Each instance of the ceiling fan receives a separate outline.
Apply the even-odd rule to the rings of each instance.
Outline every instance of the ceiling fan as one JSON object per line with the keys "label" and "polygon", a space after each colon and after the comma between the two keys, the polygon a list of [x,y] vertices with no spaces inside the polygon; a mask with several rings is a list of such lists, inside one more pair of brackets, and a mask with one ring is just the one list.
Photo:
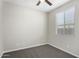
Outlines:
{"label": "ceiling fan", "polygon": [[39,0],[37,4],[35,5],[39,6],[41,4],[39,3],[44,3],[45,2],[50,6],[53,4],[47,0]]}

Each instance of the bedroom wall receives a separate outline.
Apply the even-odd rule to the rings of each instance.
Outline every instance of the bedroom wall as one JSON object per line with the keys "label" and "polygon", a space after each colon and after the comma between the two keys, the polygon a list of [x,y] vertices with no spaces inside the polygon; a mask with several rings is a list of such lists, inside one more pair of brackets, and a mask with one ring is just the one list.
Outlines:
{"label": "bedroom wall", "polygon": [[[54,46],[69,53],[71,53],[71,54],[76,56],[79,57],[79,0],[72,0],[72,2],[70,2],[54,10],[49,13],[49,40],[48,40],[50,45]],[[76,8],[75,21],[75,34],[73,35],[60,35],[62,36],[56,35],[56,17],[55,19],[56,15],[55,17],[56,13],[57,13],[67,9],[71,7],[71,6],[75,6]]]}
{"label": "bedroom wall", "polygon": [[[7,52],[15,50],[27,48],[36,46],[40,45],[47,44],[47,43],[53,46],[63,50],[76,56],[79,57],[79,46],[78,48],[79,42],[79,26],[78,21],[79,23],[79,16],[78,18],[79,12],[79,8],[78,4],[79,6],[79,1],[77,0],[72,0],[74,1],[70,2],[69,3],[62,6],[50,12],[49,14],[35,10],[31,10],[31,9],[16,5],[5,2],[4,3],[3,8],[4,6],[3,11],[3,25],[4,29],[3,27],[4,34],[3,32],[4,36],[3,34],[4,39],[3,37],[4,41],[4,51]],[[60,36],[56,35],[56,30],[55,15],[56,13],[67,9],[72,6],[76,5],[74,6],[76,6],[76,10],[75,25],[75,35],[65,36],[66,35]],[[49,19],[48,21],[48,17],[49,15]],[[49,39],[48,37],[49,34]],[[49,26],[49,30],[48,28]]]}
{"label": "bedroom wall", "polygon": [[0,0],[0,58],[2,56],[3,52],[3,48],[2,39],[3,41],[2,34],[2,0]]}
{"label": "bedroom wall", "polygon": [[46,27],[47,23],[47,17],[46,13],[41,12],[36,10],[32,10],[32,9],[20,6],[13,4],[7,3],[9,2],[4,2],[3,8],[4,6],[3,11],[3,17],[4,15],[3,19],[4,33],[3,32],[4,36],[3,34],[4,38],[4,48],[5,46],[4,51],[6,51],[7,52],[15,50],[27,48],[40,45],[46,44],[47,40],[46,36],[47,38],[47,25]]}

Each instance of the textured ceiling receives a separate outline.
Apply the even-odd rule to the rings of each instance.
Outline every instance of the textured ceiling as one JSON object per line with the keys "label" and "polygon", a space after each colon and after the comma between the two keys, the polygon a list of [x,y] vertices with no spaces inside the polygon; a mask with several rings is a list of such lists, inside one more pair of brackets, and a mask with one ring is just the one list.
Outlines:
{"label": "textured ceiling", "polygon": [[27,7],[31,8],[45,12],[48,12],[64,4],[70,1],[71,0],[48,0],[54,5],[50,6],[48,4],[44,3],[42,3],[38,6],[36,6],[36,5],[39,0],[5,0],[3,1],[9,2],[15,4],[16,4]]}

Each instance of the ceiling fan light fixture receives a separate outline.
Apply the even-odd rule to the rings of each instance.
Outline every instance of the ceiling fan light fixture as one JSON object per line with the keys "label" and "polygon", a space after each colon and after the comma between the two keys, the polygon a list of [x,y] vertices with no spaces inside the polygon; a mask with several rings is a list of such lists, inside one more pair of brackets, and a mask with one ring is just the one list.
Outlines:
{"label": "ceiling fan light fixture", "polygon": [[43,3],[46,2],[50,7],[52,4],[50,1],[46,0],[39,0],[37,4],[35,5],[39,6],[41,4],[39,3]]}
{"label": "ceiling fan light fixture", "polygon": [[43,3],[46,1],[44,0],[39,0]]}

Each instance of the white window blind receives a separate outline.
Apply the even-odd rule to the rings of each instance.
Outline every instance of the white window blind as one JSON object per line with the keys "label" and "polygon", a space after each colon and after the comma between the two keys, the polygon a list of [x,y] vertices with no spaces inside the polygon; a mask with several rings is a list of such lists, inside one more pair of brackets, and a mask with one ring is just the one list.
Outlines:
{"label": "white window blind", "polygon": [[70,8],[65,11],[60,12],[56,14],[56,26],[57,24],[56,29],[56,34],[74,34],[74,29],[75,23],[74,18],[75,20],[75,7],[72,7]]}

